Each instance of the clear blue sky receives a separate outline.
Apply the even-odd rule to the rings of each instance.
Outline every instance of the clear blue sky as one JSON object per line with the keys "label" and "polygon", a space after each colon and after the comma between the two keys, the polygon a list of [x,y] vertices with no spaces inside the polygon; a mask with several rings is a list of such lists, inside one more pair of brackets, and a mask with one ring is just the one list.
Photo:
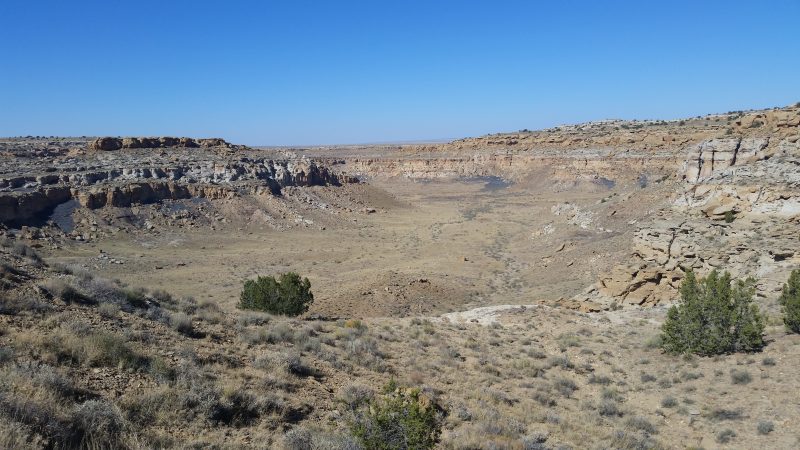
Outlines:
{"label": "clear blue sky", "polygon": [[79,1],[3,0],[0,4],[0,135],[160,135],[221,136],[238,143],[286,145],[391,141],[453,138],[605,118],[672,118],[739,109],[786,105],[800,100],[800,1],[559,1],[341,1]]}

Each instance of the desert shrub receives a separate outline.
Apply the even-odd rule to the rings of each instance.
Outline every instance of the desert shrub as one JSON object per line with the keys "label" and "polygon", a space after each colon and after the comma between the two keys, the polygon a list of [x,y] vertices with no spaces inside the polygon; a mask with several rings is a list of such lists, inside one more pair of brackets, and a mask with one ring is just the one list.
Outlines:
{"label": "desert shrub", "polygon": [[117,304],[109,303],[102,303],[98,308],[98,312],[102,317],[107,318],[114,318],[119,314],[120,308]]}
{"label": "desert shrub", "polygon": [[737,280],[732,286],[730,274],[719,275],[715,269],[705,279],[697,280],[691,270],[687,272],[681,287],[681,302],[669,309],[666,321],[662,327],[662,348],[669,353],[692,353],[702,355],[710,355],[742,351],[756,351],[764,346],[764,320],[757,307],[753,302],[755,279]]}
{"label": "desert shrub", "polygon": [[39,436],[36,436],[31,428],[17,421],[0,421],[0,448],[23,450],[39,450],[44,444]]}
{"label": "desert shrub", "polygon": [[598,413],[602,416],[612,417],[617,416],[622,416],[623,414],[617,403],[615,401],[607,399],[602,399],[598,406]]}
{"label": "desert shrub", "polygon": [[762,365],[767,366],[774,366],[776,365],[776,361],[774,358],[770,357],[765,357],[762,361]]}
{"label": "desert shrub", "polygon": [[549,434],[545,431],[532,433],[522,438],[522,446],[523,450],[544,450],[548,448],[545,444],[549,437]]}
{"label": "desert shrub", "polygon": [[561,356],[557,356],[551,357],[548,361],[548,365],[550,368],[558,366],[565,370],[573,369],[574,365],[566,355]]}
{"label": "desert shrub", "polygon": [[194,333],[194,329],[191,318],[184,313],[180,312],[170,315],[170,326],[175,330],[185,335],[192,336]]}
{"label": "desert shrub", "polygon": [[611,388],[604,388],[601,392],[601,396],[603,399],[612,400],[616,402],[621,402],[625,400],[618,390]]}
{"label": "desert shrub", "polygon": [[563,352],[566,348],[571,347],[576,347],[580,346],[580,338],[574,333],[563,333],[556,338],[560,348]]}
{"label": "desert shrub", "polygon": [[174,380],[177,372],[172,368],[169,365],[162,357],[154,357],[149,360],[148,371],[157,381],[166,382]]}
{"label": "desert shrub", "polygon": [[576,391],[578,388],[577,384],[571,379],[562,377],[556,380],[554,384],[554,388],[562,395],[565,397],[570,397],[574,391]]}
{"label": "desert shrub", "polygon": [[670,408],[675,407],[678,403],[677,399],[675,397],[671,396],[667,396],[663,398],[661,402],[661,406],[665,408]]}
{"label": "desert shrub", "polygon": [[89,400],[76,407],[72,418],[74,423],[82,432],[80,448],[97,449],[125,448],[126,446],[123,440],[126,424],[125,420],[117,407],[112,404],[102,400]]}
{"label": "desert shrub", "polygon": [[13,254],[27,258],[35,262],[41,262],[41,258],[34,249],[25,244],[21,242],[17,242],[12,245],[11,250]]}
{"label": "desert shrub", "polygon": [[247,280],[241,293],[240,298],[239,309],[250,309],[291,316],[296,316],[305,312],[313,302],[313,295],[310,291],[310,283],[307,278],[301,278],[297,273],[289,272],[280,275],[278,279],[274,277],[259,277],[255,280]]}
{"label": "desert shrub", "polygon": [[640,416],[635,416],[630,418],[626,421],[626,425],[631,428],[637,430],[642,431],[649,434],[656,434],[658,430],[647,418]]}
{"label": "desert shrub", "polygon": [[93,300],[86,297],[71,284],[63,279],[57,278],[55,279],[50,279],[45,281],[42,287],[50,293],[54,297],[58,298],[67,303],[93,303]]}
{"label": "desert shrub", "polygon": [[722,408],[718,408],[711,411],[710,416],[713,420],[719,421],[728,420],[739,420],[743,418],[743,414],[741,410],[735,410]]}
{"label": "desert shrub", "polygon": [[76,363],[96,367],[100,366],[115,367],[126,369],[137,369],[145,367],[148,363],[148,359],[131,349],[123,337],[115,334],[102,332],[96,333],[89,332],[85,335],[77,334],[66,329],[43,338],[41,344],[42,349],[51,354],[56,361]]}
{"label": "desert shrub", "polygon": [[302,427],[296,427],[286,432],[283,437],[282,448],[286,450],[360,450],[361,448],[350,436],[346,436],[335,434],[322,430],[311,429]]}
{"label": "desert shrub", "polygon": [[265,325],[272,321],[273,317],[268,314],[255,311],[246,311],[237,317],[236,323],[238,327],[259,326]]}
{"label": "desert shrub", "polygon": [[757,429],[758,433],[762,435],[766,435],[774,431],[774,424],[772,421],[764,420],[760,420],[757,425]]}
{"label": "desert shrub", "polygon": [[660,444],[651,437],[648,433],[640,431],[624,430],[615,430],[612,435],[611,444],[611,448],[623,450],[655,450],[663,448]]}
{"label": "desert shrub", "polygon": [[12,360],[14,356],[14,351],[12,348],[3,346],[4,347],[0,347],[0,365],[2,365]]}
{"label": "desert shrub", "polygon": [[116,283],[110,280],[102,278],[94,278],[89,274],[85,274],[80,276],[76,275],[77,279],[77,288],[88,297],[94,301],[100,303],[113,303],[121,305],[125,304],[125,296]]}
{"label": "desert shrub", "polygon": [[732,369],[731,374],[732,384],[747,384],[752,381],[752,377],[750,373],[745,370],[740,370]]}
{"label": "desert shrub", "polygon": [[736,433],[732,430],[730,429],[726,429],[717,434],[716,439],[717,442],[723,444],[729,443],[731,441],[736,437]]}
{"label": "desert shrub", "polygon": [[726,211],[724,215],[724,219],[725,223],[731,223],[736,219],[735,214],[733,211],[729,210],[730,211]]}
{"label": "desert shrub", "polygon": [[652,382],[657,380],[657,377],[654,376],[645,372],[641,372],[640,377],[641,381],[645,383]]}
{"label": "desert shrub", "polygon": [[350,409],[354,410],[372,400],[374,396],[373,390],[368,386],[361,384],[347,384],[339,390],[338,399]]}
{"label": "desert shrub", "polygon": [[0,292],[0,314],[5,315],[16,315],[25,312],[29,312],[38,313],[45,312],[51,309],[50,304],[41,301],[34,297],[25,295],[18,293],[8,293],[8,294]]}
{"label": "desert shrub", "polygon": [[380,399],[372,400],[369,405],[356,412],[355,418],[351,423],[351,431],[364,448],[385,450],[406,449],[432,449],[439,440],[444,413],[440,406],[428,396],[421,393],[418,389],[392,388],[395,384],[391,383],[385,389],[388,393]]}
{"label": "desert shrub", "polygon": [[[3,394],[0,398],[0,423],[11,425],[13,435],[9,436],[0,433],[0,444],[13,444],[18,441],[30,439],[39,445],[30,446],[24,445],[20,447],[13,445],[4,445],[0,448],[49,448],[44,445],[49,443],[51,448],[73,448],[79,438],[73,425],[64,418],[56,402],[24,396]],[[2,426],[0,431],[4,431]]]}
{"label": "desert shrub", "polygon": [[645,341],[645,348],[652,349],[656,349],[661,347],[662,345],[662,337],[659,335],[655,335],[657,336],[652,336]]}
{"label": "desert shrub", "polygon": [[225,321],[225,315],[219,306],[214,302],[207,300],[203,300],[197,304],[197,316],[205,322],[216,324],[221,323]]}
{"label": "desert shrub", "polygon": [[146,291],[143,289],[125,289],[121,292],[124,296],[127,303],[134,307],[139,308],[143,308],[147,307],[147,302]]}
{"label": "desert shrub", "polygon": [[796,333],[800,333],[800,269],[795,269],[792,272],[786,284],[784,284],[781,296],[779,301],[782,306],[784,314],[784,323],[788,329]]}
{"label": "desert shrub", "polygon": [[273,409],[270,403],[266,398],[257,396],[251,392],[243,389],[234,389],[223,394],[212,407],[210,411],[210,420],[232,426],[243,426],[251,424],[263,414]]}
{"label": "desert shrub", "polygon": [[542,391],[537,391],[533,393],[532,398],[542,406],[551,407],[556,406],[557,402],[549,393]]}
{"label": "desert shrub", "polygon": [[147,362],[146,358],[140,355],[130,348],[122,337],[112,334],[101,333],[97,335],[87,338],[90,346],[89,363],[93,365],[117,366],[118,367],[134,369],[144,366]]}

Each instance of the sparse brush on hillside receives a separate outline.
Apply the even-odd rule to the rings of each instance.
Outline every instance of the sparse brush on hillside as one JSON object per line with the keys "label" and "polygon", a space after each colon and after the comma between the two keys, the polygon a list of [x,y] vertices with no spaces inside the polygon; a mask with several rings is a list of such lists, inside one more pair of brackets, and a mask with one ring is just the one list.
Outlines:
{"label": "sparse brush on hillside", "polygon": [[753,302],[755,280],[751,278],[744,280],[736,280],[733,284],[729,272],[719,275],[715,269],[704,279],[697,280],[693,272],[688,270],[681,287],[681,300],[679,304],[671,307],[662,329],[662,348],[669,353],[690,353],[702,355],[711,355],[738,352],[746,352],[759,350],[765,345],[763,335],[765,326],[763,318],[757,307]]}
{"label": "sparse brush on hillside", "polygon": [[310,291],[310,281],[306,278],[302,278],[294,272],[289,272],[280,275],[278,279],[272,276],[264,277],[259,277],[255,280],[247,280],[241,293],[239,308],[257,310],[289,316],[296,316],[306,312],[314,300],[313,295]]}
{"label": "sparse brush on hillside", "polygon": [[351,426],[352,433],[365,448],[384,450],[417,449],[421,450],[433,448],[439,440],[444,412],[430,397],[423,394],[417,389],[398,388],[394,382],[390,382],[385,388],[386,395],[382,399],[370,401],[369,407],[356,412],[356,417]]}
{"label": "sparse brush on hillside", "polygon": [[800,269],[795,269],[792,272],[786,284],[784,284],[781,296],[779,301],[783,308],[784,316],[784,322],[787,328],[793,332],[800,333]]}

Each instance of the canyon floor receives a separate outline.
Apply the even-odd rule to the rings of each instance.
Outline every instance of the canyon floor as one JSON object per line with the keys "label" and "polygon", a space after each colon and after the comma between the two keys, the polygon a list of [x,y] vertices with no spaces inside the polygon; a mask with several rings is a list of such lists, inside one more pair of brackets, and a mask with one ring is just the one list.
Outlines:
{"label": "canyon floor", "polygon": [[[352,425],[389,382],[420,389],[425,400],[442,407],[441,449],[549,449],[798,448],[800,336],[785,331],[777,301],[783,279],[800,264],[800,105],[770,110],[726,113],[675,121],[608,121],[494,135],[429,145],[298,148],[244,148],[219,139],[157,138],[0,138],[0,419],[0,448],[212,448],[359,449]],[[703,275],[716,267],[739,277],[758,276],[756,303],[766,316],[766,348],[761,352],[704,357],[664,355],[657,341],[667,308],[676,301],[683,274],[691,269]],[[236,308],[244,280],[293,270],[310,279],[315,300],[308,312],[294,319]]]}
{"label": "canyon floor", "polygon": [[[118,278],[130,284],[167,288],[174,294],[218,302],[223,308],[234,309],[243,280],[254,276],[292,270],[310,278],[316,298],[310,313],[330,317],[401,317],[436,314],[492,304],[554,302],[572,297],[591,284],[606,265],[625,256],[633,233],[629,223],[641,220],[664,200],[664,185],[644,187],[636,185],[608,187],[590,182],[554,187],[539,182],[513,183],[492,176],[421,181],[394,177],[338,188],[310,187],[295,195],[312,196],[315,200],[302,217],[314,223],[277,230],[256,222],[237,218],[237,200],[222,201],[214,206],[226,220],[209,229],[188,231],[157,228],[89,243],[70,243],[51,254],[54,261],[85,266],[105,277]],[[370,213],[344,213],[335,217],[315,217],[314,203],[335,203],[340,195],[358,199]],[[292,194],[286,194],[286,203],[303,204]],[[571,206],[581,214],[577,221]],[[120,265],[107,262],[116,258]]]}

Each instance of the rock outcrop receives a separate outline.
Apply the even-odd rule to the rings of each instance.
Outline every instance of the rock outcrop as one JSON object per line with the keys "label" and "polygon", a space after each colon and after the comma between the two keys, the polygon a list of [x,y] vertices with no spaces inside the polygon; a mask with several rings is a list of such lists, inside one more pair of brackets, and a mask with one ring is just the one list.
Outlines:
{"label": "rock outcrop", "polygon": [[610,305],[615,304],[653,305],[677,300],[680,283],[686,271],[691,269],[703,275],[714,269],[730,271],[737,278],[756,277],[758,293],[763,296],[775,295],[789,271],[800,263],[800,242],[797,231],[800,220],[800,142],[788,139],[777,141],[766,139],[729,139],[699,143],[687,149],[687,161],[683,168],[685,184],[669,209],[660,212],[659,219],[636,230],[630,262],[615,268],[575,299]]}
{"label": "rock outcrop", "polygon": [[92,150],[109,151],[124,149],[134,149],[171,148],[175,147],[186,148],[234,148],[234,146],[223,139],[215,138],[196,139],[185,137],[178,138],[174,137],[127,137],[123,138],[109,137],[100,137],[88,143],[88,148]]}
{"label": "rock outcrop", "polygon": [[109,137],[105,137],[101,138],[97,138],[89,143],[89,148],[93,150],[110,151],[121,149],[123,145],[123,141],[121,139]]}
{"label": "rock outcrop", "polygon": [[396,152],[377,157],[367,157],[339,155],[335,158],[321,158],[329,163],[340,161],[341,166],[349,173],[366,178],[398,176],[415,179],[434,179],[441,178],[494,176],[516,181],[537,177],[565,181],[600,181],[604,179],[623,182],[635,182],[640,178],[657,178],[674,174],[676,167],[683,161],[672,154],[648,154],[636,152],[616,153],[607,149],[576,149],[567,152],[552,150],[533,150],[521,153],[497,152],[493,150],[477,151],[471,155],[461,155],[449,153],[418,155],[411,156]]}
{"label": "rock outcrop", "polygon": [[[58,205],[73,199],[81,206],[92,209],[109,206],[120,207],[158,202],[167,199],[182,199],[198,197],[213,199],[249,194],[268,193],[279,195],[284,187],[293,186],[338,185],[356,180],[343,174],[337,174],[309,159],[275,154],[266,157],[258,151],[242,149],[242,154],[235,157],[205,149],[203,145],[216,147],[220,142],[216,140],[193,141],[196,149],[185,148],[188,143],[170,138],[158,138],[158,145],[176,144],[163,154],[116,152],[91,154],[84,157],[55,158],[47,162],[20,158],[13,169],[0,175],[0,223],[23,224],[34,223]],[[123,144],[121,140],[104,138],[92,142],[97,148],[110,149]],[[150,142],[138,141],[126,141],[128,145],[156,145],[155,141]]]}

